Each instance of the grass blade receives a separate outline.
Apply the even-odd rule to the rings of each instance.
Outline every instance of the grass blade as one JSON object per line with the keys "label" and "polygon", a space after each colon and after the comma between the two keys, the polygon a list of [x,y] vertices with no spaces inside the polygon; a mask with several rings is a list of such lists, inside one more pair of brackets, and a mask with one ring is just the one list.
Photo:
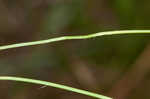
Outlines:
{"label": "grass blade", "polygon": [[95,93],[83,90],[75,88],[74,88],[67,86],[63,85],[50,82],[38,80],[26,78],[18,77],[4,76],[0,76],[0,80],[7,80],[16,81],[28,83],[38,84],[46,86],[49,86],[61,89],[74,92],[82,94],[96,98],[101,99],[112,99],[112,98],[105,96]]}
{"label": "grass blade", "polygon": [[[0,46],[0,50],[4,50],[14,48],[22,47],[27,46],[31,46],[35,45],[44,44],[60,41],[66,40],[79,39],[88,39],[92,38],[99,37],[107,35],[115,35],[132,34],[142,34],[142,33],[146,34],[150,34],[150,30],[123,30],[121,31],[112,31],[102,32],[91,34],[86,35],[72,36],[65,36],[54,38],[49,39],[45,40],[36,41],[30,42],[21,43],[8,45]],[[66,90],[82,94],[93,97],[101,99],[112,99],[112,98],[105,96],[95,93],[79,89],[70,87],[68,86],[58,84],[50,82],[43,81],[39,80],[37,80],[26,78],[19,77],[5,76],[0,76],[0,80],[8,80],[17,81],[29,83],[39,84],[53,87]]]}
{"label": "grass blade", "polygon": [[65,36],[54,38],[49,39],[45,40],[36,41],[30,42],[21,43],[8,45],[0,46],[0,50],[4,50],[14,48],[22,47],[27,46],[31,46],[35,45],[44,44],[55,42],[67,40],[80,39],[88,39],[97,37],[102,36],[111,35],[115,35],[130,34],[142,34],[142,33],[146,34],[146,33],[150,34],[150,30],[124,30],[120,31],[112,31],[102,32],[91,34],[86,35],[72,36]]}

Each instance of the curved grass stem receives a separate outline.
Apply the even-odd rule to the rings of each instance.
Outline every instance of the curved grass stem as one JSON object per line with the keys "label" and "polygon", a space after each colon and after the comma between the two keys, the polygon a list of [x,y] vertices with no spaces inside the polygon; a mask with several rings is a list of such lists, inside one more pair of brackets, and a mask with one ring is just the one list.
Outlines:
{"label": "curved grass stem", "polygon": [[16,81],[28,83],[38,84],[46,86],[49,86],[61,89],[74,92],[82,94],[96,98],[101,99],[112,99],[112,98],[105,96],[95,93],[84,90],[79,89],[70,87],[68,86],[63,85],[50,82],[38,80],[26,78],[18,77],[4,76],[0,76],[0,80],[7,80]]}
{"label": "curved grass stem", "polygon": [[[146,35],[146,33],[150,34],[150,30],[124,30],[120,31],[113,31],[101,32],[87,35],[73,36],[65,36],[54,38],[49,39],[45,40],[36,41],[30,42],[21,43],[8,45],[0,46],[0,50],[4,50],[8,49],[21,47],[28,46],[43,44],[44,44],[60,41],[66,40],[79,39],[87,39],[94,38],[100,36],[110,35],[114,35],[131,34],[140,34],[145,33]],[[6,76],[0,76],[0,80],[8,80],[17,81],[29,83],[39,84],[53,87],[66,90],[82,94],[93,97],[101,99],[112,99],[112,98],[98,94],[91,92],[75,88],[70,87],[63,85],[58,84],[44,81],[31,79],[27,78],[16,77]]]}
{"label": "curved grass stem", "polygon": [[45,44],[55,42],[66,40],[81,39],[88,39],[97,37],[101,36],[110,35],[115,35],[130,34],[140,34],[138,33],[142,34],[142,33],[146,34],[146,33],[150,34],[150,30],[124,30],[120,31],[112,31],[102,32],[91,34],[86,35],[72,36],[64,36],[60,37],[52,38],[45,40],[36,41],[21,43],[8,45],[0,46],[0,50],[4,50],[14,48],[29,46],[37,45],[41,44]]}

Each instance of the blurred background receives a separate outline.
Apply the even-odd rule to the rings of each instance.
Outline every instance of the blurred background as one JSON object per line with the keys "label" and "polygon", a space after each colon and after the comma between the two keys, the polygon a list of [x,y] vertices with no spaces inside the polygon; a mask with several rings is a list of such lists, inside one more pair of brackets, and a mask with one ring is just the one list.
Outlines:
{"label": "blurred background", "polygon": [[[42,45],[18,48],[0,51],[0,75],[15,76],[31,78],[54,82],[70,86],[95,92],[112,97],[116,99],[150,99],[150,42],[149,44],[150,35],[139,34],[141,35],[120,35],[100,37],[86,40],[71,40]],[[104,31],[134,29],[150,29],[150,0],[0,0],[0,45],[4,45],[32,41],[40,40],[67,35],[82,35]],[[0,81],[0,96],[4,99],[77,99],[93,99],[93,98],[86,96],[49,87],[43,87],[39,85],[8,81]]]}

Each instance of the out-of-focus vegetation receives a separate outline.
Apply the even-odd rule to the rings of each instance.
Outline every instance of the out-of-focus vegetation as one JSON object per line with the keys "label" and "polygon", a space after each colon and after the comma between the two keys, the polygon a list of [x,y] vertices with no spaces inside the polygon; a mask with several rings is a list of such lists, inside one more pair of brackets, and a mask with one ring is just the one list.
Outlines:
{"label": "out-of-focus vegetation", "polygon": [[[109,36],[101,38],[96,38],[88,40],[75,40],[59,42],[45,45],[30,47],[19,48],[7,50],[0,53],[0,75],[6,75],[27,77],[50,81],[92,91],[100,93],[120,99],[150,99],[149,91],[150,91],[149,79],[150,63],[150,47],[149,43],[150,35],[126,35],[124,36]],[[150,15],[149,8],[150,1],[148,0],[110,0],[11,0],[0,0],[0,44],[2,45],[38,40],[65,35],[79,35],[109,30],[132,29],[150,29],[150,23],[149,19]],[[56,89],[47,87],[43,88],[37,85],[17,83],[5,81],[0,81],[0,96],[4,99],[45,99],[49,98],[58,99],[84,99],[91,98],[85,96]]]}

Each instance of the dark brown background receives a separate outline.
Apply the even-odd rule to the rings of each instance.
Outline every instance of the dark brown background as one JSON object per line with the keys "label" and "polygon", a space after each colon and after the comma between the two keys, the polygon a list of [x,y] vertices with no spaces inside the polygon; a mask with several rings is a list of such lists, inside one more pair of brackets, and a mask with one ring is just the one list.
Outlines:
{"label": "dark brown background", "polygon": [[[0,53],[0,75],[15,76],[25,77],[49,81],[67,85],[78,88],[88,90],[119,99],[149,99],[150,97],[149,90],[150,92],[150,42],[149,44],[150,35],[139,34],[141,35],[108,36],[95,38],[88,40],[71,40],[37,46],[19,48],[2,51]],[[93,33],[103,31],[130,29],[150,29],[150,0],[0,0],[0,45],[4,45],[23,42],[39,40],[66,35],[77,35]],[[49,87],[42,88],[38,85],[6,81],[0,81],[0,97],[3,99],[91,99],[91,97],[86,96]]]}

